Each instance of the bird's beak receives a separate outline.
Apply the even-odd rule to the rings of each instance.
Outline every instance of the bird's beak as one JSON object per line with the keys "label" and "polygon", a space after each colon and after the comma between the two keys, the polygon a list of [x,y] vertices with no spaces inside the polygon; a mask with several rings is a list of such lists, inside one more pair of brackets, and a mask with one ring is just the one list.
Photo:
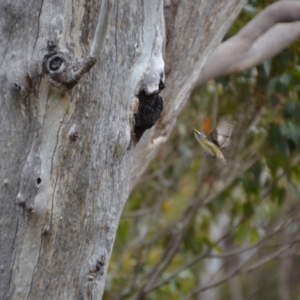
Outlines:
{"label": "bird's beak", "polygon": [[194,129],[192,131],[194,132],[192,133],[199,134],[199,131],[198,131]]}

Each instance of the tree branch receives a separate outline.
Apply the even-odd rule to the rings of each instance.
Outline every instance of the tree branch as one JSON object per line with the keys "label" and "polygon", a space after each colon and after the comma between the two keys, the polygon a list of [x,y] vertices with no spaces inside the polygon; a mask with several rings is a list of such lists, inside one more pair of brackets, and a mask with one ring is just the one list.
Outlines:
{"label": "tree branch", "polygon": [[198,293],[215,287],[221,284],[238,275],[249,273],[255,270],[263,265],[267,262],[277,257],[282,253],[287,250],[289,246],[285,246],[280,249],[272,254],[265,257],[259,261],[259,262],[245,270],[242,270],[243,266],[250,260],[246,260],[244,264],[240,266],[230,274],[219,280],[214,283],[208,285],[203,287],[197,288],[189,295],[184,299],[187,300],[192,298],[192,297]]}
{"label": "tree branch", "polygon": [[283,2],[278,2],[273,4],[268,7],[242,29],[235,36],[220,44],[210,57],[204,69],[195,85],[200,86],[209,80],[225,75],[242,71],[259,64],[266,60],[271,58],[281,51],[297,38],[300,33],[300,3],[295,1],[287,1]]}
{"label": "tree branch", "polygon": [[[212,248],[208,248],[205,252],[195,257],[191,260],[185,264],[180,267],[166,278],[152,287],[151,290],[156,289],[163,285],[168,283],[171,280],[177,276],[183,271],[191,267],[201,260],[206,259],[213,259],[211,258],[224,259],[230,257],[236,256],[252,250],[260,248],[264,248],[264,246],[260,246],[264,243],[284,229],[291,225],[289,224],[284,224],[275,229],[274,232],[270,233],[270,234],[259,241],[254,245],[234,251],[220,255],[211,254]],[[289,243],[282,245],[277,245],[271,247],[273,248],[279,248],[283,246],[290,246],[300,242],[299,237]],[[222,241],[224,237],[228,235],[228,232],[215,242],[216,245]],[[235,230],[231,230],[231,232]]]}
{"label": "tree branch", "polygon": [[[267,236],[263,238],[254,245],[228,253],[221,255],[215,255],[211,254],[212,248],[208,248],[205,252],[195,257],[191,260],[185,264],[180,267],[166,278],[158,283],[153,282],[149,283],[149,279],[143,292],[146,294],[159,287],[167,283],[186,269],[189,268],[201,260],[207,258],[217,258],[222,259],[238,255],[251,250],[258,248],[264,248],[260,246],[282,230],[288,227],[293,222],[292,218],[288,224],[283,223],[278,226],[274,226],[276,229],[271,233]],[[161,274],[168,264],[167,264],[176,253],[175,245],[173,242],[165,251],[164,255],[161,260],[156,266],[152,272],[144,277],[148,278],[155,274],[156,281]],[[239,226],[247,220],[250,216],[248,215],[243,218],[237,225],[214,242],[217,245],[223,240],[230,234],[236,230]],[[210,202],[206,200],[199,201],[199,199],[195,198],[200,206],[196,208],[193,204],[195,202],[191,199],[190,210],[186,208],[186,212],[191,211],[196,212],[201,206]],[[262,197],[261,201],[267,197],[272,189],[273,185],[272,185],[264,191]],[[279,245],[276,247],[289,246],[299,242],[299,239],[297,237],[292,243],[284,245]],[[277,177],[275,181],[276,183],[285,174],[288,172],[289,168],[287,168],[284,172]],[[182,219],[180,222],[185,224],[189,224],[189,221]],[[298,158],[297,156],[293,159],[293,163],[298,163]],[[248,169],[252,164],[250,164],[244,169]],[[209,194],[203,198],[205,199],[209,198]],[[215,199],[216,193],[215,195],[209,199]],[[180,234],[184,236],[184,233],[181,231],[178,235]],[[186,226],[182,226],[182,230],[187,227]],[[137,295],[141,296],[141,292]],[[232,180],[228,181],[232,183]],[[227,183],[225,186],[228,187]],[[168,259],[163,260],[167,257]],[[221,192],[219,190],[218,194]],[[175,222],[179,223],[179,221]],[[271,247],[274,248],[275,246]]]}

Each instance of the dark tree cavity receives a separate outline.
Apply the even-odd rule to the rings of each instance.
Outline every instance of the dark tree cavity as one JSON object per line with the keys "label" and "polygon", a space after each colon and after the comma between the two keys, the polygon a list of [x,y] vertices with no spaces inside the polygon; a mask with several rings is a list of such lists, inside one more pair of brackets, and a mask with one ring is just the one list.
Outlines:
{"label": "dark tree cavity", "polygon": [[139,100],[139,105],[138,110],[135,114],[135,125],[134,129],[136,140],[139,141],[145,131],[155,125],[160,116],[163,109],[163,99],[159,95],[161,91],[166,87],[162,80],[160,80],[159,89],[153,93],[147,94],[146,90],[141,90],[137,96]]}

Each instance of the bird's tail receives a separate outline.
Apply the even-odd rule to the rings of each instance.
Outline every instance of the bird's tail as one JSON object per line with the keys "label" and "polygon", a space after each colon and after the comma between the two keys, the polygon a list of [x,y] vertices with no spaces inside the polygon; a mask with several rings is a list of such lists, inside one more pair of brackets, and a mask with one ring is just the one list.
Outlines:
{"label": "bird's tail", "polygon": [[221,160],[226,167],[227,165],[227,163],[223,155],[222,157],[220,157]]}

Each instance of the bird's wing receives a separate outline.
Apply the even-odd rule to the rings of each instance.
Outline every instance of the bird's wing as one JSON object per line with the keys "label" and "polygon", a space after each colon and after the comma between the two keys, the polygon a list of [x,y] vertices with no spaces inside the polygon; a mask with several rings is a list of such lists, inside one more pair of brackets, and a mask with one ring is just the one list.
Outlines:
{"label": "bird's wing", "polygon": [[218,124],[216,128],[211,132],[207,138],[221,148],[228,146],[230,142],[230,138],[232,133],[232,124],[228,121],[225,119],[221,119]]}
{"label": "bird's wing", "polygon": [[219,147],[220,147],[219,143],[218,142],[218,135],[217,128],[215,128],[207,137],[207,139],[211,141]]}

